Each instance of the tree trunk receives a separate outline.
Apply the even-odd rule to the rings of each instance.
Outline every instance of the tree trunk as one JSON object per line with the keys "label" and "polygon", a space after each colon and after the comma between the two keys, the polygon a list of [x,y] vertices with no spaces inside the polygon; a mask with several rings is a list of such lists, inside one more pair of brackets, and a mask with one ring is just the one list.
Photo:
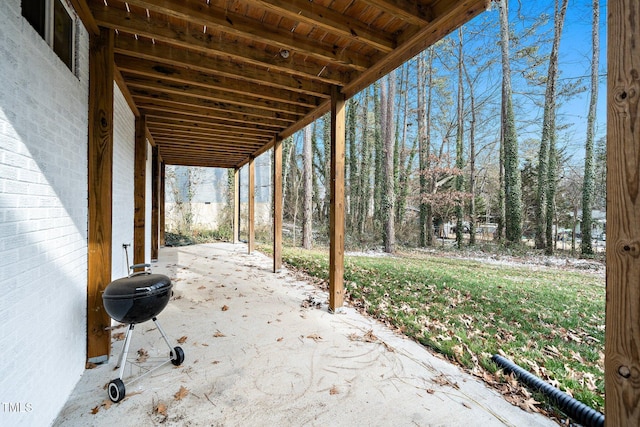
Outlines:
{"label": "tree trunk", "polygon": [[[548,140],[548,155],[546,177],[546,195],[545,199],[546,209],[546,245],[545,254],[552,255],[554,251],[554,242],[555,240],[553,230],[554,224],[553,220],[555,215],[555,196],[557,185],[557,175],[558,171],[556,141],[556,109],[558,66],[559,47],[568,3],[568,0],[562,0],[562,5],[558,4],[560,0],[556,0],[555,4],[554,23],[554,36],[551,54],[549,61],[549,67],[545,97],[545,102],[540,157],[542,158],[542,147]],[[539,181],[544,172],[538,169]]]}
{"label": "tree trunk", "polygon": [[417,104],[418,138],[419,186],[419,228],[420,232],[419,239],[419,246],[424,247],[427,243],[426,235],[427,221],[427,205],[424,199],[427,193],[426,161],[427,161],[426,115],[425,106],[426,102],[424,90],[426,83],[426,78],[425,56],[423,52],[417,59]]}
{"label": "tree trunk", "polygon": [[374,222],[374,232],[377,236],[383,222],[383,213],[384,209],[382,201],[383,197],[383,190],[385,183],[383,171],[384,163],[383,142],[381,132],[381,116],[380,93],[380,83],[374,83],[374,93],[373,97],[374,105],[374,143],[375,155],[374,178],[374,198],[373,202]]}
{"label": "tree trunk", "polygon": [[[464,117],[463,75],[463,66],[464,62],[463,53],[463,35],[462,28],[458,28],[458,34],[459,38],[458,45],[458,82],[457,105],[457,121],[456,144],[456,168],[461,171],[464,167],[463,160]],[[462,248],[463,240],[463,200],[458,200],[455,211],[456,215],[456,244],[458,248]],[[455,177],[455,187],[458,194],[462,194],[464,182],[463,175],[462,172]]]}
{"label": "tree trunk", "polygon": [[384,230],[384,240],[385,252],[392,254],[395,250],[394,198],[395,200],[394,189],[394,125],[393,127],[396,76],[395,71],[390,72],[381,86],[381,94],[380,99],[382,118],[381,116],[383,147],[383,153],[384,155],[382,168],[383,172],[384,187],[382,197],[383,218]]}
{"label": "tree trunk", "polygon": [[464,70],[467,82],[467,89],[470,105],[471,119],[469,127],[469,163],[470,167],[469,178],[469,192],[471,196],[469,207],[469,246],[476,244],[476,223],[475,200],[476,183],[475,168],[475,139],[476,117],[474,85],[467,71],[465,63],[463,61],[463,70]]}
{"label": "tree trunk", "polygon": [[[403,119],[401,123],[402,130],[401,132],[402,136],[398,143],[400,147],[398,151],[399,152],[398,167],[396,185],[397,190],[396,207],[396,225],[402,225],[405,217],[409,187],[408,185],[410,173],[411,173],[415,156],[416,144],[415,140],[410,149],[407,148],[407,127],[409,113],[408,100],[409,65],[405,65],[403,76],[402,80],[406,83],[401,91],[403,103],[397,114],[402,113]],[[400,123],[400,119],[395,121]]]}
{"label": "tree trunk", "polygon": [[371,197],[372,195],[370,182],[372,159],[372,146],[369,139],[369,128],[368,124],[369,106],[369,88],[364,91],[362,130],[362,151],[360,173],[360,182],[359,186],[360,192],[360,206],[358,232],[361,239],[365,232],[365,228],[368,221],[371,203]]}
{"label": "tree trunk", "polygon": [[519,168],[519,156],[518,145],[512,101],[511,76],[510,66],[508,12],[507,0],[500,0],[500,24],[503,77],[502,82],[502,126],[504,157],[504,179],[505,213],[504,217],[505,235],[506,240],[511,243],[519,243],[522,235],[522,212],[521,189],[521,180]]}
{"label": "tree trunk", "polygon": [[592,203],[594,192],[594,164],[593,160],[594,156],[593,150],[594,144],[594,131],[596,119],[596,110],[598,95],[598,82],[599,56],[600,52],[599,45],[599,0],[593,0],[592,46],[591,83],[591,92],[587,122],[587,131],[585,149],[585,158],[584,177],[582,201],[582,215],[581,232],[582,236],[581,247],[581,251],[582,255],[592,255],[594,252],[592,246]]}
{"label": "tree trunk", "polygon": [[312,245],[313,213],[312,199],[313,195],[313,175],[312,152],[312,126],[308,126],[304,129],[303,152],[303,172],[304,176],[303,197],[303,207],[302,246],[306,249],[311,249]]}

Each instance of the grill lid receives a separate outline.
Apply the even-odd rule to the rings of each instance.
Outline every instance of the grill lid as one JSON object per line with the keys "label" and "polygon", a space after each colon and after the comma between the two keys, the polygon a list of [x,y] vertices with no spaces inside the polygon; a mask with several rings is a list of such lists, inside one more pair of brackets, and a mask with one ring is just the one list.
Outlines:
{"label": "grill lid", "polygon": [[164,293],[171,289],[172,285],[170,278],[164,275],[158,274],[140,274],[134,276],[118,279],[110,283],[106,288],[103,294],[103,299],[109,300],[136,299],[150,297]]}

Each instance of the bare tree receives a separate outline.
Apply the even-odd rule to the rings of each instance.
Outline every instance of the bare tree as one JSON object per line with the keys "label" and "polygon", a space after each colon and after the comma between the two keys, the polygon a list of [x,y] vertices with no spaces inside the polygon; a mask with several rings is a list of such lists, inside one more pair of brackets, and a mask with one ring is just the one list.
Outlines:
{"label": "bare tree", "polygon": [[502,124],[501,128],[502,142],[502,157],[504,161],[504,204],[505,208],[504,219],[505,236],[507,241],[513,243],[519,243],[522,235],[522,213],[521,190],[521,181],[519,167],[519,153],[512,99],[511,77],[509,41],[508,8],[508,0],[499,0],[500,16],[500,25],[502,60]]}
{"label": "bare tree", "polygon": [[[558,67],[558,58],[559,46],[568,4],[568,0],[562,0],[561,4],[556,0],[554,16],[554,36],[551,54],[549,60],[549,68],[547,80],[547,88],[545,94],[545,102],[540,157],[544,155],[542,148],[548,144],[546,184],[543,180],[542,185],[546,185],[546,197],[540,198],[544,191],[539,185],[539,202],[544,200],[546,205],[546,242],[545,253],[549,255],[553,254],[554,250],[553,220],[555,211],[555,194],[557,186],[558,161],[556,143],[556,110]],[[538,171],[539,177],[546,172],[539,167]]]}
{"label": "bare tree", "polygon": [[591,255],[594,253],[592,245],[592,202],[594,195],[594,131],[596,119],[596,110],[598,95],[598,81],[599,57],[600,53],[599,44],[599,0],[593,0],[592,43],[591,80],[591,90],[588,117],[587,118],[587,131],[585,147],[585,157],[584,176],[582,200],[582,215],[581,232],[582,236],[581,251],[582,255]]}
{"label": "bare tree", "polygon": [[313,171],[312,132],[312,127],[308,126],[304,128],[303,149],[303,179],[304,183],[303,188],[303,207],[302,246],[306,249],[311,249],[312,245],[313,213],[312,198],[313,200]]}
{"label": "bare tree", "polygon": [[384,80],[381,86],[381,97],[380,95],[383,150],[384,156],[383,163],[384,191],[382,195],[383,222],[384,224],[384,240],[385,252],[392,254],[395,250],[394,199],[395,201],[394,176],[394,137],[393,126],[396,80],[396,74],[393,70]]}

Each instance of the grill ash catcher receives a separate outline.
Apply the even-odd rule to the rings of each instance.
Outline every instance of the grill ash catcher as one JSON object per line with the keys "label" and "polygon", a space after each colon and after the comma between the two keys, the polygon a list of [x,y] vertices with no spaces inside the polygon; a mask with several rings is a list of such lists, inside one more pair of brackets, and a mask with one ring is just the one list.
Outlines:
{"label": "grill ash catcher", "polygon": [[[158,322],[156,317],[167,305],[172,295],[172,283],[168,276],[157,274],[151,274],[150,264],[136,264],[129,266],[130,274],[126,277],[112,281],[106,288],[102,295],[104,307],[106,311],[112,319],[120,323],[129,324],[121,353],[116,366],[119,370],[118,378],[111,380],[108,385],[108,394],[111,401],[119,403],[125,396],[125,385],[122,379],[124,374],[128,351],[135,324],[152,320],[156,326],[170,350],[170,360],[173,365],[178,366],[184,362],[184,353],[181,347],[177,346],[173,347],[167,335]],[[125,243],[124,248],[128,258],[127,246]],[[144,271],[135,271],[144,267]]]}

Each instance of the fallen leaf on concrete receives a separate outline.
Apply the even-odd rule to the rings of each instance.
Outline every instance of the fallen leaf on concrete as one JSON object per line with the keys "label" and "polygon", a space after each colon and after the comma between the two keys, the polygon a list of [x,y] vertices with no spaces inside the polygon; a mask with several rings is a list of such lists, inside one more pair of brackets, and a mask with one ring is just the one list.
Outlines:
{"label": "fallen leaf on concrete", "polygon": [[167,415],[167,406],[163,403],[158,403],[156,407],[155,408],[155,412],[166,417]]}
{"label": "fallen leaf on concrete", "polygon": [[147,351],[144,349],[142,348],[137,351],[138,356],[136,360],[141,363],[146,361],[148,359],[149,355]]}
{"label": "fallen leaf on concrete", "polygon": [[181,344],[182,344],[186,342],[188,338],[187,336],[183,336],[181,337],[176,341]]}
{"label": "fallen leaf on concrete", "polygon": [[220,337],[224,337],[227,336],[220,331],[218,329],[213,335],[213,337],[217,337],[216,338]]}
{"label": "fallen leaf on concrete", "polygon": [[181,386],[179,390],[179,391],[174,394],[174,399],[177,400],[181,400],[189,394],[189,390],[183,386]]}
{"label": "fallen leaf on concrete", "polygon": [[222,311],[226,311],[230,309],[229,308],[227,305],[223,305],[221,309]]}
{"label": "fallen leaf on concrete", "polygon": [[426,392],[430,394],[434,394],[435,392],[435,390],[433,389],[426,389]]}
{"label": "fallen leaf on concrete", "polygon": [[317,342],[320,340],[322,340],[322,337],[317,334],[310,334],[312,335],[308,335],[307,338],[311,339]]}
{"label": "fallen leaf on concrete", "polygon": [[111,407],[112,403],[110,400],[104,400],[101,404],[96,406],[93,409],[92,407],[91,413],[94,414],[94,415],[98,413],[101,407],[103,407],[108,410]]}
{"label": "fallen leaf on concrete", "polygon": [[444,385],[450,386],[456,389],[459,389],[459,385],[457,383],[453,382],[444,374],[441,374],[434,378],[433,377],[433,382],[441,386],[446,386]]}
{"label": "fallen leaf on concrete", "polygon": [[329,392],[331,396],[332,395],[339,394],[339,392],[338,388],[334,385],[330,390]]}
{"label": "fallen leaf on concrete", "polygon": [[285,338],[282,337],[278,337],[280,338],[276,338],[278,339],[275,341],[280,342]]}
{"label": "fallen leaf on concrete", "polygon": [[196,289],[201,290],[206,289],[206,287],[205,286],[201,286]]}
{"label": "fallen leaf on concrete", "polygon": [[117,341],[119,341],[124,340],[125,336],[125,334],[121,332],[120,333],[116,333],[112,335],[112,338]]}
{"label": "fallen leaf on concrete", "polygon": [[90,362],[86,362],[85,369],[93,369],[97,367],[97,364]]}

